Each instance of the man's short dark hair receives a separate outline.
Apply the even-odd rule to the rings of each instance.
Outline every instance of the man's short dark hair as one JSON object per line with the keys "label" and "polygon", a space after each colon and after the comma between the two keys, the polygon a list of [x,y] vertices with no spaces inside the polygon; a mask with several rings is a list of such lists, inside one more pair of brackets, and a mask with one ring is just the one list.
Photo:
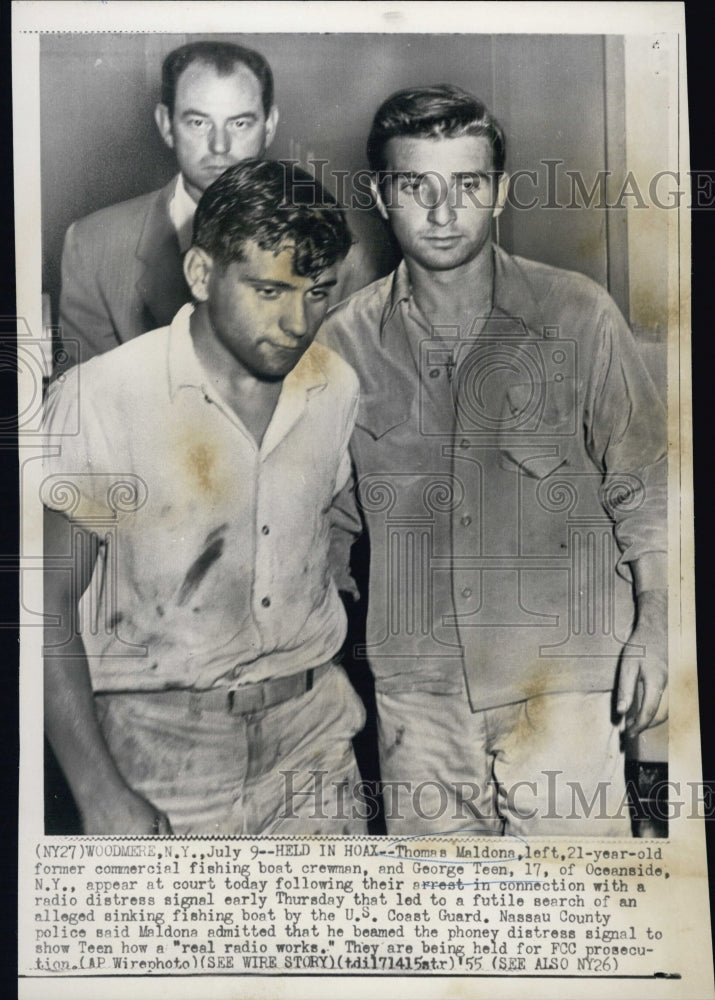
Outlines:
{"label": "man's short dark hair", "polygon": [[251,49],[230,42],[196,41],[184,45],[170,52],[164,60],[162,67],[161,102],[166,105],[171,116],[173,116],[177,83],[180,76],[192,63],[199,63],[212,67],[219,76],[230,76],[235,70],[237,65],[244,65],[254,74],[260,85],[264,112],[267,116],[272,108],[274,99],[274,87],[272,71],[266,59],[259,53]]}
{"label": "man's short dark hair", "polygon": [[446,83],[418,88],[401,90],[390,96],[379,108],[374,118],[367,144],[367,156],[371,170],[378,172],[386,170],[385,147],[390,138],[405,136],[424,138],[438,137],[451,138],[467,135],[487,137],[492,147],[493,170],[500,175],[504,170],[506,149],[503,129],[497,120],[480,100],[456,86]]}
{"label": "man's short dark hair", "polygon": [[203,249],[222,267],[244,259],[243,250],[246,243],[254,242],[262,249],[278,252],[288,246],[294,249],[293,271],[298,275],[314,277],[346,256],[350,248],[351,238],[343,210],[312,176],[291,162],[253,159],[244,161],[226,170],[203,194],[198,204],[194,219],[193,244]]}

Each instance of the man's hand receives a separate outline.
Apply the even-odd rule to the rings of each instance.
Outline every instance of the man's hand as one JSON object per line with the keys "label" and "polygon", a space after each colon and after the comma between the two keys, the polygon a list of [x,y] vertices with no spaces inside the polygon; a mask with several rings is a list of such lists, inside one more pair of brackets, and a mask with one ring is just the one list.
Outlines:
{"label": "man's hand", "polygon": [[[668,716],[667,681],[667,592],[663,590],[645,590],[637,596],[637,622],[621,656],[617,692],[616,709],[619,715],[625,715],[626,721],[625,735],[631,739],[644,730],[665,721]],[[645,651],[641,656],[626,656],[631,645],[643,646]]]}
{"label": "man's hand", "polygon": [[172,835],[172,830],[168,817],[136,792],[127,788],[121,794],[108,796],[104,799],[93,801],[92,805],[82,810],[83,833],[108,835],[121,834],[146,835]]}

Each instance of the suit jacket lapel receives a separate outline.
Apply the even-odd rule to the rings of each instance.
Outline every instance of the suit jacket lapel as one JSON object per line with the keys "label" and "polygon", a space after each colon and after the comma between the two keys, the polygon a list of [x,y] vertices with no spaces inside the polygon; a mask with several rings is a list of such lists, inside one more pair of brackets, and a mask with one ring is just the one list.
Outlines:
{"label": "suit jacket lapel", "polygon": [[179,249],[177,236],[169,216],[169,205],[175,186],[175,179],[157,192],[146,217],[137,246],[136,255],[142,263],[136,289],[144,306],[146,330],[168,325],[180,307],[192,298],[183,274],[183,259]]}

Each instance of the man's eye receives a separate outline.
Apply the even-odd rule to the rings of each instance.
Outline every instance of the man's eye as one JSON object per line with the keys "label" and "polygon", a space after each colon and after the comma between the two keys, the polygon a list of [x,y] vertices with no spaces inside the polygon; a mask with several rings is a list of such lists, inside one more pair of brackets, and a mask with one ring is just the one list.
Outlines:
{"label": "man's eye", "polygon": [[308,295],[312,301],[321,301],[327,298],[329,293],[327,289],[321,289],[313,289],[309,290]]}
{"label": "man's eye", "polygon": [[402,178],[400,182],[400,190],[403,191],[415,192],[419,191],[422,183],[421,179]]}
{"label": "man's eye", "polygon": [[262,298],[268,300],[274,300],[278,298],[282,290],[274,287],[257,287],[256,290],[257,294]]}
{"label": "man's eye", "polygon": [[481,178],[473,175],[471,176],[460,177],[459,184],[462,190],[478,190],[481,185]]}
{"label": "man's eye", "polygon": [[250,122],[246,119],[239,119],[230,121],[229,126],[233,131],[239,131],[244,130],[249,127]]}
{"label": "man's eye", "polygon": [[207,120],[199,118],[190,118],[185,120],[188,127],[194,130],[202,130],[206,128],[208,124]]}

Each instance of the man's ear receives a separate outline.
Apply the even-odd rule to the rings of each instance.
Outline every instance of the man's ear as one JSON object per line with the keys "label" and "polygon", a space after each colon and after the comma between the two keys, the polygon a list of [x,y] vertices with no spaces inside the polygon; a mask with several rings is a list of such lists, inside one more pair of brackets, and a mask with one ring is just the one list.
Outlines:
{"label": "man's ear", "polygon": [[187,252],[184,258],[183,268],[185,277],[194,299],[200,302],[204,302],[208,299],[210,278],[213,268],[213,261],[210,255],[200,247],[192,246]]}
{"label": "man's ear", "polygon": [[376,204],[379,213],[386,221],[388,218],[388,213],[381,194],[378,181],[378,173],[371,173],[369,179],[369,187]]}
{"label": "man's ear", "polygon": [[174,141],[172,129],[171,117],[168,107],[162,103],[158,103],[155,108],[154,116],[156,124],[164,142],[170,149],[174,149]]}
{"label": "man's ear", "polygon": [[498,181],[495,204],[493,212],[493,218],[498,217],[502,212],[506,203],[509,187],[510,175],[504,171],[500,176]]}
{"label": "man's ear", "polygon": [[279,111],[276,105],[273,105],[266,119],[265,134],[265,149],[269,148],[275,136],[276,131],[280,116]]}

